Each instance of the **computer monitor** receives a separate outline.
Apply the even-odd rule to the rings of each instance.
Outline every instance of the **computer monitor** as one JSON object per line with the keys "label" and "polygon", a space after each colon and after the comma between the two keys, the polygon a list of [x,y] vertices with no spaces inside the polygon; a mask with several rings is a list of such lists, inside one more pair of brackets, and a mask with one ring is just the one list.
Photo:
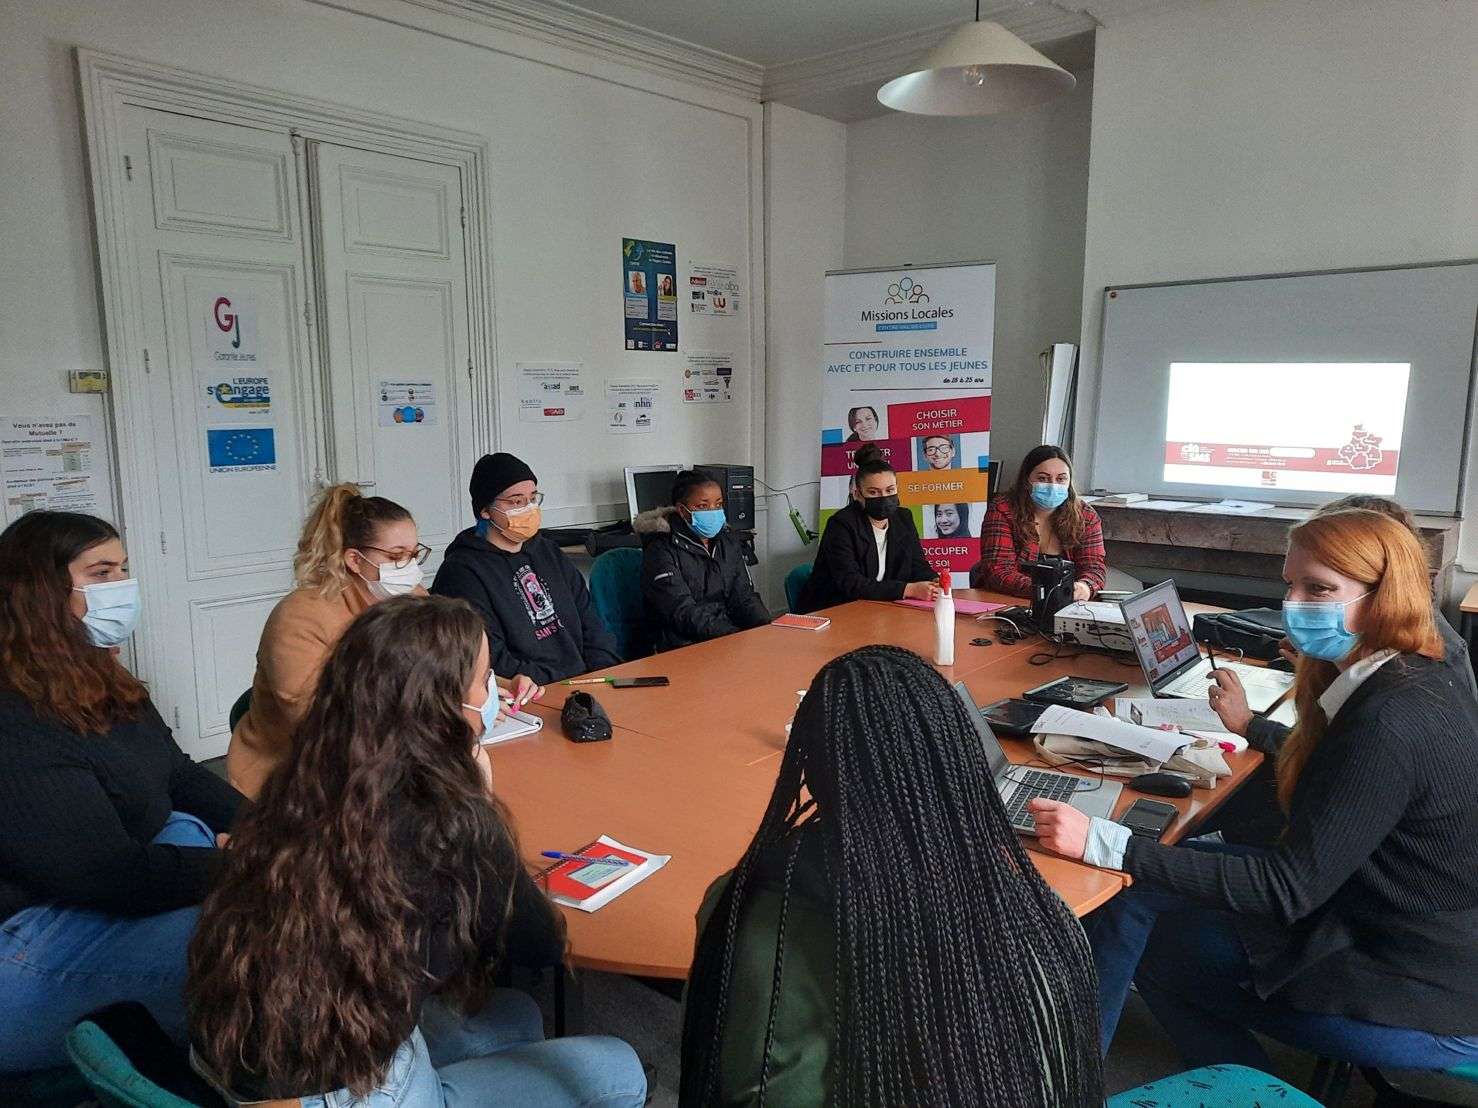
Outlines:
{"label": "computer monitor", "polygon": [[691,468],[688,463],[673,463],[664,465],[636,467],[626,467],[624,471],[629,513],[633,519],[642,512],[656,508],[670,505],[672,486],[676,475],[684,469]]}

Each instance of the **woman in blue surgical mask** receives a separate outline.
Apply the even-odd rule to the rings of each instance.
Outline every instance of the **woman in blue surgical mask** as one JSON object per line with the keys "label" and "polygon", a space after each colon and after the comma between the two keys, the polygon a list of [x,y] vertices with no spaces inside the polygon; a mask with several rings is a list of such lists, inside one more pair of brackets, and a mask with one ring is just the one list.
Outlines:
{"label": "woman in blue surgical mask", "polygon": [[118,999],[140,1000],[172,1036],[183,1035],[186,945],[219,860],[217,845],[231,829],[243,799],[233,788],[181,752],[141,682],[120,663],[118,649],[137,627],[140,596],[117,531],[104,520],[78,513],[39,511],[20,517],[0,535],[0,915],[0,1071],[10,1072],[64,1065],[63,1037],[81,1015]]}
{"label": "woman in blue surgical mask", "polygon": [[712,474],[702,470],[684,470],[675,477],[670,506],[642,513],[632,523],[643,542],[642,592],[656,649],[670,649],[768,624],[771,615],[751,583],[738,536],[727,527],[722,488]]}
{"label": "woman in blue surgical mask", "polygon": [[1044,555],[1056,555],[1075,564],[1074,600],[1087,600],[1106,583],[1106,562],[1101,523],[1095,511],[1079,499],[1072,486],[1072,461],[1064,451],[1053,445],[1041,445],[1029,452],[1023,460],[1013,487],[990,504],[981,531],[981,559],[971,570],[971,586],[1025,598],[1032,595],[1032,578],[1019,567]]}

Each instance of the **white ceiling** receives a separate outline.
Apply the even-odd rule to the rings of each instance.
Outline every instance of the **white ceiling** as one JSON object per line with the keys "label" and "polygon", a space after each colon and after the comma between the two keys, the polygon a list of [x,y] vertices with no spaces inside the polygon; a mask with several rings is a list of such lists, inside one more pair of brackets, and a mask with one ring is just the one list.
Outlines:
{"label": "white ceiling", "polygon": [[[974,0],[575,0],[575,6],[766,67],[850,48],[915,31],[963,22],[974,17]],[[1028,15],[1052,7],[1039,0],[1032,4],[984,2],[982,15],[1002,7]]]}
{"label": "white ceiling", "polygon": [[[519,25],[580,43],[590,51],[623,57],[645,67],[679,73],[746,96],[782,103],[846,122],[886,113],[874,98],[877,87],[904,72],[957,25],[975,16],[975,0],[416,0],[431,5],[455,5],[513,16]],[[980,18],[997,21],[1075,73],[1091,67],[1093,28],[1145,11],[1212,2],[1208,0],[980,0]]]}

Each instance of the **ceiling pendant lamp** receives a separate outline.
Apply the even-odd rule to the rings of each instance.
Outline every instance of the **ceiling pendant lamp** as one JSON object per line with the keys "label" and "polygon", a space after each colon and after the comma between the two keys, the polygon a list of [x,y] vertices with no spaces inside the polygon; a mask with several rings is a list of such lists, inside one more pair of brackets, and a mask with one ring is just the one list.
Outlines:
{"label": "ceiling pendant lamp", "polygon": [[903,112],[927,115],[950,116],[984,115],[1037,105],[1074,89],[1075,77],[995,21],[980,22],[978,0],[974,22],[963,25],[923,57],[916,70],[889,81],[880,88],[876,96],[884,106]]}

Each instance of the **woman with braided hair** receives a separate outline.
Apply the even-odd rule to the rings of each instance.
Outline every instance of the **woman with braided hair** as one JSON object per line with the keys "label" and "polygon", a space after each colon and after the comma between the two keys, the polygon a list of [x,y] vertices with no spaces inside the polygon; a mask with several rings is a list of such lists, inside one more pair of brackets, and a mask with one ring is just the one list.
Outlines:
{"label": "woman with braided hair", "polygon": [[1042,880],[1007,821],[973,723],[946,681],[919,656],[895,647],[870,645],[823,667],[798,709],[771,802],[739,865],[711,888],[699,915],[699,934],[684,1015],[682,1105],[990,1106],[1072,1108],[1103,1103],[1094,977],[1087,939],[1069,910]]}

